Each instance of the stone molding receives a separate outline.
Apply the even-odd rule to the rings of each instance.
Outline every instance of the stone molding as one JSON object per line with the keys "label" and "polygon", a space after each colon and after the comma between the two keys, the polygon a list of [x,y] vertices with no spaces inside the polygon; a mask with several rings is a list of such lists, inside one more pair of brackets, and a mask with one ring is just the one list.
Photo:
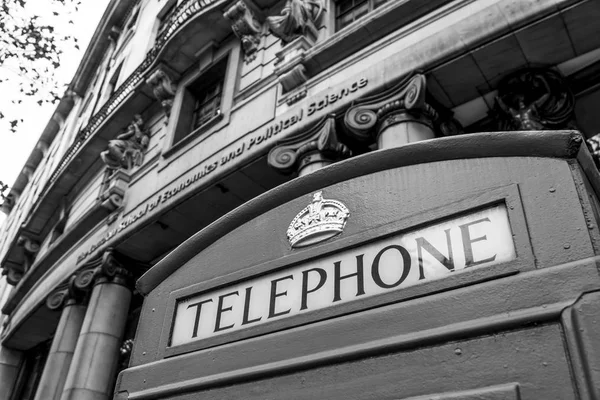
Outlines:
{"label": "stone molding", "polygon": [[23,256],[23,263],[19,265],[17,264],[10,264],[4,267],[1,275],[5,275],[8,283],[14,286],[18,284],[23,277],[29,270],[33,264],[36,256],[40,248],[40,243],[25,235],[21,235],[17,240],[17,246],[22,248]]}
{"label": "stone molding", "polygon": [[449,136],[462,133],[462,127],[458,121],[452,117],[450,112],[445,109],[443,115],[426,101],[426,77],[422,74],[417,73],[410,76],[389,89],[385,90],[380,93],[359,100],[347,110],[344,119],[345,126],[356,139],[364,141],[376,139],[379,134],[388,127],[398,123],[411,121],[421,123],[430,127],[439,136]]}
{"label": "stone molding", "polygon": [[[352,156],[351,151],[342,143],[338,139],[335,127],[335,115],[331,114],[318,122],[311,128],[301,132],[297,135],[284,139],[271,149],[268,155],[268,164],[283,173],[291,173],[311,163],[311,153],[318,153],[326,159],[330,161],[335,161]],[[322,157],[316,157],[317,161],[322,161]]]}
{"label": "stone molding", "polygon": [[224,11],[224,16],[232,22],[232,29],[236,36],[240,39],[245,56],[245,61],[250,62],[255,59],[258,48],[260,43],[262,30],[262,25],[257,18],[255,14],[246,3],[247,0],[239,0]]}
{"label": "stone molding", "polygon": [[114,171],[109,169],[107,172],[107,176],[103,184],[100,196],[101,206],[110,212],[113,212],[122,206],[123,204],[125,194],[129,186],[130,178],[129,174],[122,170],[118,170]]}
{"label": "stone molding", "polygon": [[514,72],[502,79],[498,85],[498,94],[495,99],[494,112],[499,131],[514,130],[520,131],[527,130],[550,130],[575,128],[574,123],[574,116],[575,98],[561,74],[555,70],[538,68],[529,68]]}
{"label": "stone molding", "polygon": [[161,104],[168,118],[170,114],[173,105],[173,101],[177,87],[173,82],[173,73],[165,66],[161,65],[149,76],[146,82],[152,89],[154,95]]}
{"label": "stone molding", "polygon": [[325,8],[322,0],[287,0],[279,15],[267,17],[266,20],[270,30],[274,35],[282,40],[283,44],[288,43],[299,37],[309,34],[314,36],[317,31],[316,27],[319,22]]}

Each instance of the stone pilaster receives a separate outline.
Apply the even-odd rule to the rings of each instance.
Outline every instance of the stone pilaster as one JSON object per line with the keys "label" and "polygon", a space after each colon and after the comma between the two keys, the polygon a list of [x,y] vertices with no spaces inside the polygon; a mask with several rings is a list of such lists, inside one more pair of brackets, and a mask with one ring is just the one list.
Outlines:
{"label": "stone pilaster", "polygon": [[426,101],[426,77],[421,74],[416,74],[391,88],[380,93],[360,100],[346,111],[344,122],[347,128],[357,139],[366,141],[375,140],[379,149],[395,147],[418,141],[459,133],[461,129],[460,124],[452,118],[441,118],[439,113]]}
{"label": "stone pilaster", "polygon": [[129,284],[129,273],[113,256],[111,249],[105,251],[100,259],[90,262],[91,266],[98,265],[94,268],[86,269],[77,275],[74,280],[74,286],[83,289],[93,287],[69,371],[61,397],[62,400],[107,400],[111,398],[119,357],[119,351],[122,341],[132,294]]}
{"label": "stone pilaster", "polygon": [[311,128],[291,137],[285,139],[279,142],[269,153],[268,158],[268,162],[270,166],[284,173],[290,173],[297,171],[299,176],[305,175],[339,160],[350,156],[351,152],[343,143],[339,142],[335,128],[335,115],[330,115],[321,120]]}
{"label": "stone pilaster", "polygon": [[0,400],[11,400],[17,381],[19,370],[22,364],[23,356],[21,352],[9,349],[3,346],[0,346]]}
{"label": "stone pilaster", "polygon": [[86,311],[86,306],[82,304],[84,294],[76,290],[73,283],[75,277],[68,283],[58,288],[48,296],[46,303],[47,307],[52,310],[61,310],[61,315],[36,393],[35,400],[59,400],[61,396],[79,336]]}

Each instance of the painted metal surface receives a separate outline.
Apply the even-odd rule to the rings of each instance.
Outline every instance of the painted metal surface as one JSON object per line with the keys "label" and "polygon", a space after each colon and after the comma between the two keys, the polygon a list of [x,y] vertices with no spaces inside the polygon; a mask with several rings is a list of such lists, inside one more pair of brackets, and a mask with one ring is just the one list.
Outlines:
{"label": "painted metal surface", "polygon": [[[230,214],[189,240],[139,282],[141,288],[153,286],[146,297],[133,352],[132,367],[121,373],[117,387],[118,399],[260,398],[402,399],[440,398],[445,399],[598,399],[600,360],[593,349],[600,347],[596,333],[600,286],[597,258],[598,224],[592,207],[597,207],[598,173],[592,170],[589,155],[572,132],[551,132],[547,134],[477,135],[422,143],[387,151],[379,151],[328,167],[269,192]],[[476,267],[438,279],[349,301],[175,346],[169,346],[177,302],[203,293],[214,294],[228,288],[243,288],[245,282],[298,272],[327,260],[361,251],[384,241],[406,237],[446,222],[475,215],[496,206],[505,211],[515,255],[495,265]],[[343,202],[352,213],[343,233],[313,246],[292,249],[283,231],[316,190]],[[443,237],[431,244],[443,250]]]}

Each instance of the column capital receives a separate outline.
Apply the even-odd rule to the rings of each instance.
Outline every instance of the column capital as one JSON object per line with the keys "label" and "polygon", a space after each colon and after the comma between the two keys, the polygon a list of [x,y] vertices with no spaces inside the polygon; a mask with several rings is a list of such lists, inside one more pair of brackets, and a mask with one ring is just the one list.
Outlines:
{"label": "column capital", "polygon": [[574,128],[574,113],[575,101],[574,96],[561,74],[555,70],[542,68],[527,68],[508,75],[498,83],[498,93],[495,99],[494,112],[498,127],[500,131],[516,130],[548,130]]}
{"label": "column capital", "polygon": [[47,296],[46,302],[46,306],[51,310],[57,310],[61,309],[69,303],[69,302],[74,301],[76,302],[81,300],[81,296],[77,296],[77,293],[74,291],[69,281],[60,285],[53,291]]}
{"label": "column capital", "polygon": [[462,133],[462,128],[456,120],[448,115],[442,115],[430,104],[426,100],[426,78],[423,74],[415,73],[404,79],[394,86],[377,94],[360,99],[345,112],[344,123],[350,133],[359,140],[366,141],[376,140],[380,134],[390,126],[405,122],[410,122],[424,125],[441,136],[446,136]]}
{"label": "column capital", "polygon": [[132,273],[128,271],[116,257],[112,248],[108,248],[95,258],[89,261],[71,278],[72,284],[75,290],[88,291],[96,284],[110,281],[125,286],[129,287],[131,282]]}
{"label": "column capital", "polygon": [[[301,131],[296,135],[282,140],[274,147],[270,151],[268,157],[268,164],[272,167],[284,173],[291,173],[304,167],[310,163],[313,159],[319,161],[327,160],[331,162],[351,156],[351,151],[342,143],[338,139],[335,127],[335,115],[331,114],[317,122],[312,128]],[[319,157],[309,157],[314,153],[318,153]]]}

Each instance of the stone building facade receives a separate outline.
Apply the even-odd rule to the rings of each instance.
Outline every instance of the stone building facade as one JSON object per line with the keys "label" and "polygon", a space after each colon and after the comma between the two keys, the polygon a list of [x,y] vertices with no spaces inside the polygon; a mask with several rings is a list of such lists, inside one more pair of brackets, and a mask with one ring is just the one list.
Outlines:
{"label": "stone building facade", "polygon": [[[236,218],[237,207],[254,207],[287,182],[308,182],[316,171],[326,187],[325,172],[338,165],[372,167],[378,150],[398,148],[417,149],[415,142],[454,143],[470,148],[466,138],[485,132],[490,147],[496,138],[531,137],[552,137],[550,131],[580,131],[593,157],[600,151],[600,112],[600,2],[593,0],[424,0],[111,0],[70,85],[1,207],[7,216],[0,233],[0,260],[3,278],[10,286],[0,287],[0,300],[4,298],[0,354],[0,399],[112,399],[118,374],[126,378],[117,386],[115,398],[127,399],[127,371],[136,371],[149,351],[135,341],[149,326],[138,322],[141,315],[155,311],[143,298],[158,285],[148,284],[167,255],[199,231],[220,235],[218,227]],[[181,398],[166,389],[149,395],[141,389],[136,398]],[[201,266],[195,279],[203,280]],[[159,353],[166,358],[180,353]]]}

